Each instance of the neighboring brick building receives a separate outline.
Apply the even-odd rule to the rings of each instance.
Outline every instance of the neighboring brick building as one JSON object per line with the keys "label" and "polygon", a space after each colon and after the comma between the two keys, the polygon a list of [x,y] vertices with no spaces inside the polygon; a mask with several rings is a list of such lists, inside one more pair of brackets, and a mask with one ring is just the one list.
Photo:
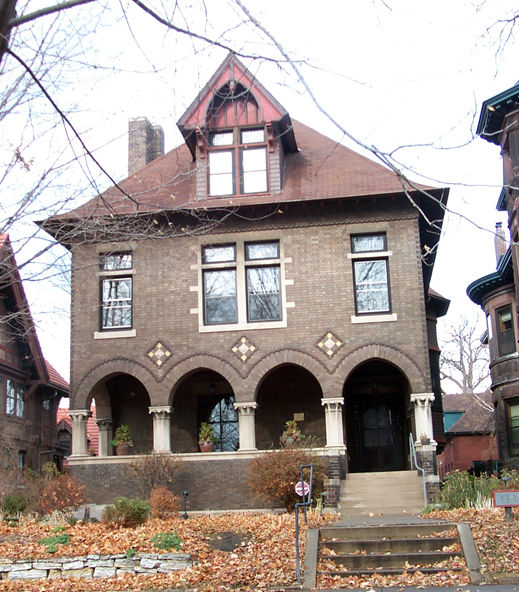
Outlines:
{"label": "neighboring brick building", "polygon": [[508,226],[512,242],[510,246],[499,223],[496,228],[496,246],[497,270],[471,283],[467,290],[468,296],[486,312],[490,358],[491,386],[496,413],[496,427],[500,460],[508,467],[519,469],[519,356],[518,347],[519,325],[518,321],[519,299],[519,218],[519,83],[511,88],[483,103],[476,134],[500,147],[503,160],[503,187],[498,200],[497,209],[508,212]]}
{"label": "neighboring brick building", "polygon": [[[259,451],[277,446],[286,421],[296,418],[304,433],[317,437],[334,480],[348,471],[409,469],[409,435],[417,442],[419,455],[432,473],[442,412],[439,390],[436,318],[445,313],[448,301],[428,289],[448,190],[408,185],[390,171],[292,119],[287,112],[233,55],[229,55],[178,123],[186,143],[155,160],[162,135],[142,117],[130,123],[130,177],[74,211],[41,222],[44,228],[72,252],[72,381],[73,453],[69,460],[72,472],[95,484],[89,493],[99,502],[132,490],[122,471],[127,458],[113,457],[109,443],[116,425],[129,424],[136,454],[157,451],[181,453],[186,464],[178,487],[189,488],[191,508],[258,507],[246,488],[246,465]],[[221,435],[216,453],[197,454],[197,431],[201,421],[210,421]],[[86,420],[92,398],[96,404],[99,432],[99,458],[88,458]],[[432,443],[420,444],[423,433]]]}
{"label": "neighboring brick building", "polygon": [[442,398],[444,414],[445,433],[447,442],[443,451],[438,456],[438,470],[439,476],[442,480],[445,475],[454,470],[477,470],[481,467],[487,468],[488,462],[498,460],[497,444],[495,434],[495,415],[490,391],[476,394],[444,394]]}
{"label": "neighboring brick building", "polygon": [[31,468],[38,471],[45,462],[56,460],[55,431],[56,412],[61,396],[68,396],[68,384],[43,357],[8,235],[0,233],[0,452],[2,456],[2,468],[7,469],[14,466]]}

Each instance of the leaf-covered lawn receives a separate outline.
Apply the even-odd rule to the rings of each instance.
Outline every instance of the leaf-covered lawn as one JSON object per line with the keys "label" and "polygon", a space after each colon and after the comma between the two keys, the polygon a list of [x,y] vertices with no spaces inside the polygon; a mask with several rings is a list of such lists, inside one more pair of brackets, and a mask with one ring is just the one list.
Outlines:
{"label": "leaf-covered lawn", "polygon": [[[221,591],[234,590],[246,591],[293,585],[295,581],[294,515],[277,515],[223,514],[214,516],[193,517],[188,519],[151,520],[136,528],[114,528],[102,523],[67,526],[65,532],[71,536],[67,545],[59,545],[55,554],[50,556],[39,540],[53,536],[53,526],[27,520],[15,528],[0,524],[0,558],[40,558],[44,557],[123,553],[132,548],[139,552],[157,552],[150,539],[157,533],[176,532],[183,541],[181,552],[189,553],[196,562],[193,568],[169,574],[150,576],[126,574],[117,578],[92,580],[76,579],[0,582],[0,591],[23,590],[29,592],[56,590],[63,592],[102,590],[135,590],[168,588]],[[519,579],[519,522],[511,524],[504,521],[504,510],[458,510],[432,513],[428,517],[470,523],[483,567],[484,579],[489,582],[498,582],[500,578],[515,574]],[[448,569],[456,563],[445,564],[445,571],[438,575],[412,574],[391,577],[377,576],[368,579],[352,578],[340,581],[342,587],[405,586],[455,586],[468,584],[467,571],[455,572]],[[214,550],[212,543],[216,533],[233,532],[243,536],[242,541],[233,551]],[[309,526],[314,528],[333,519],[309,513]],[[321,580],[319,584],[330,588],[339,586],[339,581]],[[307,527],[302,524],[302,552]]]}

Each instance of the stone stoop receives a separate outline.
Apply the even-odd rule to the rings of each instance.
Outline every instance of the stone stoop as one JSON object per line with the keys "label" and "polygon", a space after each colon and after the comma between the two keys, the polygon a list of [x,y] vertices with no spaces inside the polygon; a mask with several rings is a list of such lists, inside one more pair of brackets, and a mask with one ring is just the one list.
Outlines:
{"label": "stone stoop", "polygon": [[[461,571],[461,567],[446,567],[441,562],[454,558],[464,558],[473,584],[479,584],[481,580],[479,561],[468,525],[458,525],[450,523],[424,523],[382,525],[376,526],[357,526],[351,527],[338,525],[309,530],[307,534],[304,588],[315,588],[318,573],[340,577],[380,575],[393,575],[418,572],[427,573],[436,573],[448,570]],[[318,572],[318,566],[321,559],[324,563],[322,571]]]}
{"label": "stone stoop", "polygon": [[386,472],[349,473],[346,479],[341,481],[340,497],[338,507],[338,511],[343,519],[372,515],[388,515],[419,514],[425,505],[422,477],[415,471],[390,471]]}

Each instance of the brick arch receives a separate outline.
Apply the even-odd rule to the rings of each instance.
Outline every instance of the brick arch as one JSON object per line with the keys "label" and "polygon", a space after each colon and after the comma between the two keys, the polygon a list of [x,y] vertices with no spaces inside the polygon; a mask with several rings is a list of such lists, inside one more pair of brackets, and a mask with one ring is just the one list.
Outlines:
{"label": "brick arch", "polygon": [[295,350],[289,350],[285,349],[274,352],[266,356],[258,362],[248,376],[248,381],[254,394],[254,400],[256,400],[260,383],[267,374],[276,368],[283,365],[290,364],[296,365],[305,369],[315,377],[320,386],[324,397],[328,392],[328,396],[333,396],[327,387],[330,381],[330,375],[326,367],[311,356],[305,353]]}
{"label": "brick arch", "polygon": [[426,379],[423,372],[414,361],[405,354],[396,348],[389,346],[378,344],[370,344],[358,348],[345,357],[338,367],[334,375],[336,383],[336,388],[340,388],[342,393],[342,388],[353,371],[362,363],[372,360],[380,360],[390,363],[396,367],[404,374],[408,381],[411,393],[425,392],[427,390],[426,383]]}
{"label": "brick arch", "polygon": [[92,391],[97,384],[104,379],[116,374],[127,374],[139,380],[145,387],[149,396],[152,405],[157,404],[156,400],[161,398],[157,391],[159,386],[152,373],[141,364],[137,362],[124,358],[115,358],[102,363],[88,371],[79,382],[77,388],[75,388],[71,398],[71,409],[78,409],[86,408],[88,400]]}
{"label": "brick arch", "polygon": [[236,401],[248,401],[244,391],[243,379],[233,366],[224,360],[216,356],[205,354],[200,354],[188,358],[180,362],[170,369],[163,382],[169,387],[164,392],[166,398],[162,404],[170,404],[173,398],[179,384],[187,375],[196,371],[204,369],[211,370],[219,374],[229,382],[234,393]]}

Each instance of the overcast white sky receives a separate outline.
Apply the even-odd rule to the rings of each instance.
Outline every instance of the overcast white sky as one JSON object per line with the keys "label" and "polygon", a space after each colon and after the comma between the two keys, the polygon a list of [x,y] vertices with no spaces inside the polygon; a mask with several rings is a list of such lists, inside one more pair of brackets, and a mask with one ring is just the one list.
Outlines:
{"label": "overcast white sky", "polygon": [[[451,187],[449,209],[464,215],[468,221],[448,213],[431,286],[452,301],[448,321],[462,314],[476,317],[478,309],[465,296],[466,285],[495,268],[492,231],[497,220],[507,221],[495,208],[502,182],[499,148],[473,137],[482,101],[514,85],[519,77],[517,43],[513,35],[502,48],[499,43],[500,21],[518,7],[514,1],[450,0],[421,1],[411,0],[326,0],[318,4],[308,1],[243,0],[251,12],[295,60],[307,61],[299,67],[319,103],[349,133],[367,145],[392,153],[413,181]],[[228,52],[166,30],[131,4],[123,18],[120,7],[109,9],[86,4],[64,23],[67,28],[74,19],[99,20],[96,33],[84,41],[84,60],[77,59],[74,70],[56,98],[65,109],[77,105],[70,117],[91,147],[103,146],[95,154],[116,179],[125,178],[127,163],[127,120],[142,114],[165,128],[167,150],[181,142],[175,123]],[[233,0],[212,0],[207,3],[207,19],[199,1],[187,2],[174,20],[179,25],[217,39],[240,52],[281,58],[273,43],[247,21]],[[243,60],[293,117],[363,153],[321,114],[290,68],[263,60]],[[25,286],[38,324],[39,337],[46,357],[67,379],[69,324],[65,314],[47,314],[50,307],[64,308],[64,293],[51,286],[30,282]],[[89,165],[102,189],[110,184]],[[81,203],[95,194],[92,188],[78,199]],[[96,71],[79,62],[98,63]],[[31,26],[36,35],[44,21]],[[64,138],[52,140],[54,150]],[[15,239],[24,233],[12,228]],[[81,178],[82,172],[75,169],[74,176]],[[160,4],[151,2],[162,15]],[[35,160],[43,155],[35,151]]]}

